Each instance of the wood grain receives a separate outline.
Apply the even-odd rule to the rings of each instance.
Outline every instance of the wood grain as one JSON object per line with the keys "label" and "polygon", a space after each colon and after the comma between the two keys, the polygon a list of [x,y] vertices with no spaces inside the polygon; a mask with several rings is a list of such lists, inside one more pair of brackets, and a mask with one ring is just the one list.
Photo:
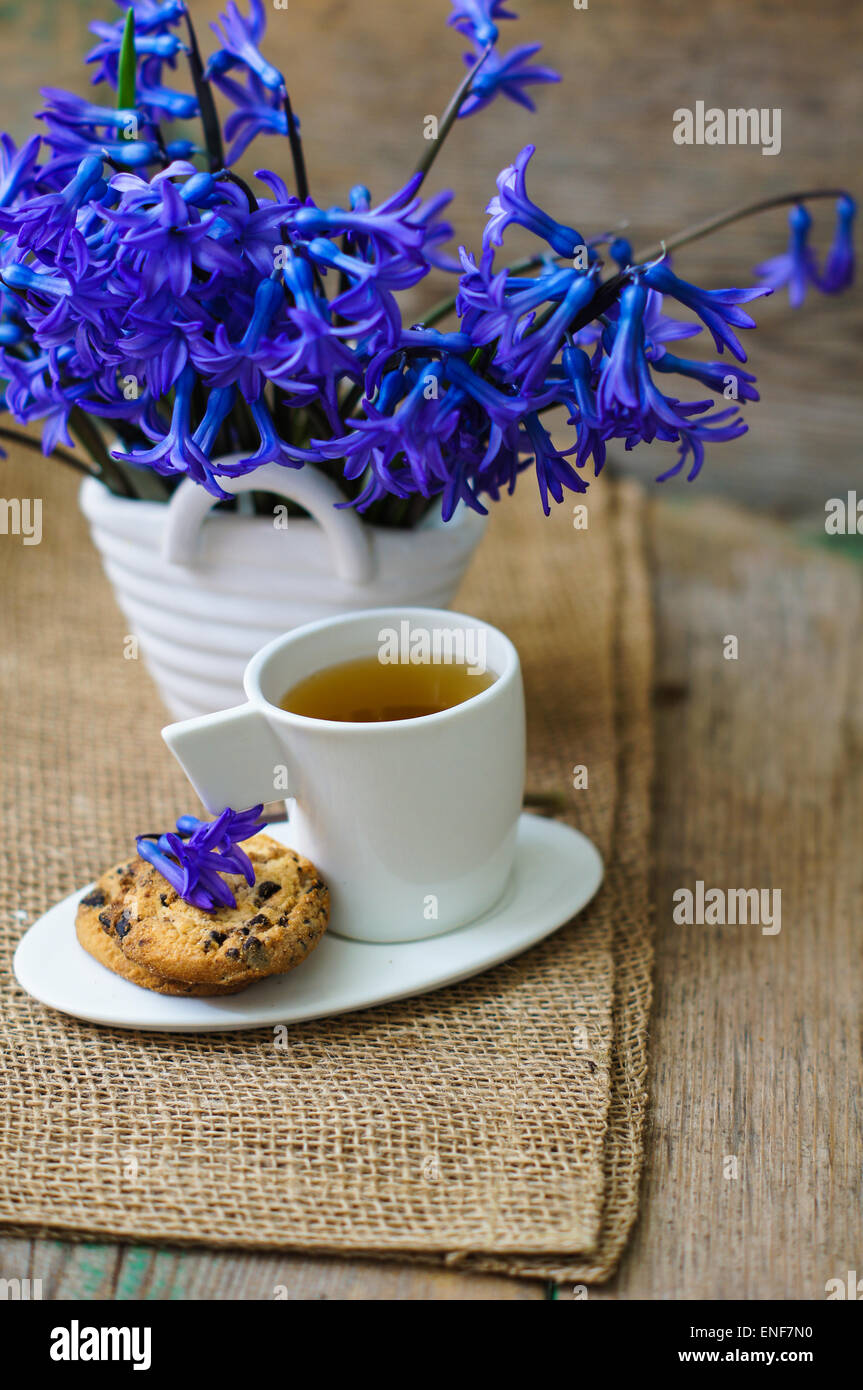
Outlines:
{"label": "wood grain", "polygon": [[542,1283],[483,1276],[472,1277],[443,1270],[368,1261],[289,1256],[264,1256],[237,1251],[226,1254],[135,1246],[1,1238],[0,1243],[0,1278],[41,1279],[43,1299],[103,1301],[149,1300],[306,1301],[314,1300],[367,1301],[510,1301],[541,1300],[545,1295]]}
{"label": "wood grain", "polygon": [[[591,1298],[822,1298],[825,1280],[859,1266],[861,1143],[858,944],[861,725],[857,572],[813,559],[772,526],[699,504],[693,508],[657,507],[655,538],[661,661],[656,891],[659,928],[651,1110],[642,1219],[617,1281]],[[563,0],[522,0],[515,41],[541,38],[567,85],[544,92],[535,118],[510,107],[506,121],[487,113],[459,128],[436,169],[435,183],[457,190],[457,236],[476,245],[495,174],[530,138],[540,146],[530,184],[535,198],[589,234],[630,217],[635,241],[648,241],[736,202],[790,186],[856,182],[863,152],[858,100],[863,34],[859,8],[841,0],[781,4],[774,0],[708,0],[697,6],[665,1],[605,0],[577,13]],[[445,1],[406,8],[401,1],[293,0],[287,12],[271,16],[271,53],[289,72],[317,195],[335,202],[361,177],[379,197],[401,184],[419,151],[423,115],[441,111],[459,68],[460,40],[444,27]],[[857,292],[843,301],[816,301],[795,315],[777,297],[756,310],[760,325],[750,355],[764,396],[745,440],[713,451],[697,488],[700,497],[716,491],[778,516],[822,516],[826,499],[858,484],[862,300]],[[130,1247],[2,1240],[0,1276],[42,1278],[46,1298],[270,1298],[281,1283],[293,1298],[541,1298],[542,1285],[359,1262],[161,1251]],[[88,20],[106,15],[108,4],[31,2],[2,8],[0,51],[5,63],[0,126],[24,137],[42,84],[85,88],[79,61]],[[675,928],[670,919],[671,893],[698,878],[724,885],[782,887],[784,923],[779,937],[763,937],[753,928]],[[783,152],[774,160],[748,148],[679,148],[671,140],[672,112],[699,99],[718,105],[782,108]],[[680,274],[712,284],[746,282],[750,264],[783,248],[781,215],[696,245],[676,260]],[[284,148],[268,141],[247,167],[285,167]],[[731,631],[741,637],[740,661],[724,662],[719,639]],[[196,0],[192,10],[203,32],[220,4]],[[417,314],[440,290],[429,283],[416,292]],[[725,1158],[738,1158],[738,1179],[721,1175]],[[672,484],[662,495],[691,496],[684,484]]]}
{"label": "wood grain", "polygon": [[[428,188],[453,188],[455,241],[478,247],[496,175],[529,140],[537,145],[528,183],[535,200],[587,236],[627,222],[626,234],[642,246],[746,200],[812,186],[848,186],[859,199],[863,149],[858,77],[863,63],[863,11],[846,0],[702,0],[697,6],[684,0],[599,0],[579,11],[566,0],[520,0],[521,23],[503,26],[506,44],[543,41],[546,58],[563,74],[562,84],[540,90],[535,115],[505,101],[457,125],[434,169]],[[447,24],[448,0],[405,5],[402,0],[292,0],[287,11],[270,10],[266,52],[287,76],[302,128],[313,193],[320,202],[340,203],[359,180],[381,199],[403,185],[424,148],[423,117],[441,113],[460,76],[464,42]],[[825,502],[858,480],[863,401],[857,386],[863,365],[863,299],[858,288],[840,299],[810,298],[802,310],[790,311],[784,293],[754,306],[760,329],[745,342],[763,399],[746,410],[751,432],[736,443],[712,448],[698,486],[781,516],[823,516]],[[39,87],[49,84],[87,90],[80,56],[92,44],[86,25],[113,12],[110,0],[19,0],[0,13],[0,57],[4,57],[0,125],[20,139],[32,132]],[[752,266],[784,249],[788,228],[780,211],[740,225],[681,251],[674,262],[679,273],[707,286],[752,284]],[[677,146],[672,139],[674,110],[702,101],[709,105],[781,110],[782,152],[771,158],[752,146]],[[290,175],[284,140],[259,140],[240,164],[244,174],[266,166]],[[648,481],[669,466],[669,450],[656,447],[618,458],[618,465]],[[222,0],[194,0],[191,9],[206,52],[215,42],[208,26],[223,7]],[[430,277],[407,301],[416,317],[442,294],[441,277]],[[816,243],[822,252],[832,236],[832,207],[822,203],[816,213]],[[506,240],[515,255],[537,243],[515,228]],[[663,485],[664,493],[686,495],[689,485],[680,479]],[[708,342],[691,354],[713,356]]]}
{"label": "wood grain", "polygon": [[[859,831],[863,794],[863,690],[860,577],[857,568],[796,544],[782,528],[707,501],[690,508],[657,507],[653,534],[659,633],[656,853],[657,953],[651,1084],[642,1215],[616,1281],[589,1294],[598,1299],[820,1299],[827,1280],[858,1267],[863,1230],[859,1199],[863,1155],[859,917],[861,879]],[[0,1243],[0,1276],[43,1278],[45,1297],[270,1298],[281,1283],[293,1298],[499,1299],[543,1298],[543,1285],[355,1261],[169,1251],[9,1240]],[[755,926],[676,926],[672,920],[672,894],[701,878],[708,886],[780,888],[783,930],[767,937]],[[722,640],[731,633],[739,639],[740,659],[725,661]],[[723,1176],[733,1157],[738,1176]]]}
{"label": "wood grain", "polygon": [[[658,706],[659,755],[655,821],[657,942],[650,1109],[641,1220],[617,1279],[596,1297],[823,1300],[827,1281],[859,1266],[863,1227],[859,1196],[863,1156],[859,914],[861,881],[859,834],[863,788],[863,704],[860,577],[857,568],[796,546],[782,529],[723,506],[703,502],[690,509],[658,508],[654,533],[659,625]],[[708,886],[780,889],[783,927],[778,935],[763,935],[758,926],[682,926],[672,922],[672,894],[700,879]],[[725,660],[722,640],[731,633],[739,638],[739,660]]]}
{"label": "wood grain", "polygon": [[[654,540],[659,630],[656,890],[658,939],[651,1098],[642,1218],[617,1280],[592,1298],[819,1298],[827,1280],[857,1266],[863,1228],[858,1200],[861,1165],[860,955],[856,927],[861,878],[859,851],[863,750],[860,578],[856,568],[795,544],[781,528],[706,501],[692,508],[657,507]],[[45,1297],[269,1297],[283,1283],[292,1297],[430,1298],[541,1298],[542,1286],[361,1262],[172,1252],[113,1246],[64,1246],[57,1242],[0,1242],[1,1276],[42,1278]],[[708,885],[781,889],[783,931],[767,937],[756,927],[680,927],[671,921],[672,893],[701,879]],[[741,657],[725,661],[722,639],[737,635]],[[737,1160],[737,1178],[723,1176],[729,1159]]]}

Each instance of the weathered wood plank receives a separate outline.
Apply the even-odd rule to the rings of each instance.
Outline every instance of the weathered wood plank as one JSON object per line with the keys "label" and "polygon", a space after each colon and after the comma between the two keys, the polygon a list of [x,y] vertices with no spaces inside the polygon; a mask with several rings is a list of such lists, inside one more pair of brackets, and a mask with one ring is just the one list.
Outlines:
{"label": "weathered wood plank", "polygon": [[[861,795],[863,791],[861,592],[859,568],[798,548],[782,530],[706,502],[691,509],[659,509],[655,534],[659,611],[659,741],[656,831],[657,950],[650,1111],[641,1220],[616,1282],[590,1297],[822,1300],[826,1281],[858,1267],[863,1236],[860,1189],[863,1154],[859,920]],[[780,889],[782,930],[765,936],[757,925],[675,925],[672,894],[700,879],[708,886]],[[723,639],[738,636],[739,660],[724,660]]]}
{"label": "weathered wood plank", "polygon": [[[731,206],[778,191],[858,183],[863,157],[863,125],[858,118],[863,39],[859,8],[842,0],[820,0],[816,16],[805,0],[706,0],[697,6],[677,0],[606,0],[579,11],[565,0],[522,0],[520,24],[504,25],[507,43],[541,40],[564,83],[541,90],[535,115],[504,101],[457,126],[432,173],[431,186],[453,188],[455,240],[478,246],[496,175],[529,140],[538,146],[530,171],[531,196],[588,236],[628,220],[627,234],[642,246]],[[424,147],[423,118],[441,112],[462,71],[463,40],[447,26],[448,0],[405,7],[401,0],[362,5],[343,0],[293,1],[287,10],[268,9],[267,55],[286,72],[299,115],[314,195],[338,203],[358,180],[386,197],[405,181]],[[839,301],[815,297],[795,313],[781,294],[754,307],[760,330],[746,342],[763,400],[747,411],[751,433],[733,444],[712,449],[697,489],[735,497],[764,510],[788,516],[823,510],[824,501],[857,481],[863,406],[860,391],[863,297],[858,290]],[[93,43],[86,24],[111,12],[108,0],[59,5],[49,0],[4,5],[0,52],[9,54],[0,101],[0,125],[20,139],[31,132],[43,84],[88,90],[80,56]],[[788,231],[781,211],[682,249],[675,264],[682,275],[714,285],[752,283],[751,267],[783,249]],[[780,109],[782,142],[780,155],[767,158],[754,146],[678,146],[672,139],[674,111],[699,100],[711,106]],[[249,175],[262,166],[289,172],[284,140],[258,141],[239,166]],[[669,450],[657,447],[620,457],[625,467],[648,480],[667,467]],[[193,13],[206,48],[213,42],[208,23],[224,8],[223,0],[196,0]],[[412,294],[417,315],[441,294],[440,277],[431,277]],[[818,246],[829,243],[833,212],[827,203],[817,212]],[[536,242],[515,228],[506,240],[517,254]],[[687,484],[677,480],[664,491],[685,492]]]}
{"label": "weathered wood plank", "polygon": [[41,1297],[53,1300],[237,1300],[462,1301],[518,1301],[543,1299],[546,1293],[541,1282],[459,1274],[453,1271],[359,1260],[164,1249],[141,1246],[1,1238],[0,1243],[0,1279],[41,1279]]}
{"label": "weathered wood plank", "polygon": [[[778,743],[787,691],[771,675],[773,627],[796,634],[798,654],[780,653],[792,680],[806,689],[819,728],[836,708],[834,685],[815,660],[819,623],[832,621],[826,597],[803,631],[795,556],[737,573],[706,525],[697,542],[682,539],[674,517],[662,510],[657,533],[664,684],[670,702],[660,712],[657,895],[660,906],[652,1113],[642,1221],[617,1283],[590,1297],[820,1297],[825,1279],[859,1263],[859,1073],[851,1041],[856,1012],[851,907],[817,876],[814,857],[847,859],[856,843],[849,827],[857,753],[852,745],[842,755],[813,735],[790,753]],[[529,138],[539,145],[531,189],[536,198],[589,233],[629,215],[640,240],[651,240],[709,212],[784,186],[850,180],[861,166],[863,131],[857,118],[863,27],[847,0],[826,0],[818,6],[718,0],[695,6],[660,0],[646,8],[615,0],[578,12],[560,0],[522,1],[518,41],[542,37],[567,86],[544,94],[536,117],[508,108],[506,122],[489,113],[461,126],[440,162],[438,183],[455,187],[457,236],[477,244],[494,175]],[[335,201],[361,176],[377,194],[390,193],[414,163],[424,114],[441,110],[459,64],[460,41],[444,29],[445,3],[404,8],[400,0],[315,2],[271,14],[272,55],[288,66],[317,192]],[[785,515],[819,515],[827,498],[857,485],[859,470],[860,293],[842,302],[812,303],[796,316],[776,300],[760,307],[751,363],[763,386],[748,438],[714,452],[697,486]],[[3,1240],[0,1244],[0,1277],[43,1277],[48,1297],[259,1297],[284,1282],[293,1297],[427,1298],[542,1297],[542,1286],[351,1262]],[[4,68],[0,126],[24,137],[42,84],[86,88],[80,63],[88,21],[106,14],[105,4],[32,2],[4,8],[0,52],[15,56]],[[754,883],[769,870],[797,908],[779,938],[752,939],[743,930],[670,927],[669,894],[697,876]],[[781,107],[784,151],[776,160],[750,148],[678,148],[671,141],[671,113],[700,98],[721,106]],[[742,268],[782,248],[782,217],[691,248],[677,263],[686,277],[740,284]],[[762,676],[741,658],[736,675],[760,682],[761,708],[735,691],[706,642],[738,628],[764,643]],[[774,865],[767,844],[748,838],[779,795],[800,812],[792,848]],[[842,577],[828,597],[842,620],[857,603],[850,577]],[[285,165],[282,148],[269,141],[247,166]],[[802,757],[821,800],[809,805],[794,773]],[[748,720],[764,734],[762,749],[745,748],[735,728]],[[733,772],[730,785],[707,754],[717,741]],[[196,0],[202,32],[220,0]],[[739,1156],[741,1178],[722,1179],[721,1160]],[[417,291],[417,311],[437,294],[430,285]],[[776,606],[767,624],[759,598],[766,591]],[[321,79],[335,68],[351,74],[344,83]],[[707,826],[716,841],[711,849],[697,839]]]}

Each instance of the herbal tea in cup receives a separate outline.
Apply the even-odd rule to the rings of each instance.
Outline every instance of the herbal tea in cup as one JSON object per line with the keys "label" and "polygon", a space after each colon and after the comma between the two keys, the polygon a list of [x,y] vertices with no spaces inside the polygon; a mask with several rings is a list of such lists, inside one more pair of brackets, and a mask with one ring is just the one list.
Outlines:
{"label": "herbal tea in cup", "polygon": [[290,846],[317,865],[331,892],[330,932],[359,940],[379,943],[422,940],[458,929],[492,909],[506,891],[513,866],[523,794],[525,755],[524,701],[518,654],[506,635],[481,620],[447,610],[379,607],[310,623],[276,638],[253,657],[244,676],[247,704],[169,726],[162,733],[209,811],[250,806],[277,796],[289,799]]}
{"label": "herbal tea in cup", "polygon": [[282,709],[298,715],[336,722],[365,723],[410,720],[438,713],[463,703],[488,688],[497,677],[492,671],[474,671],[465,663],[384,663],[375,655],[337,663],[303,678],[283,695],[279,703]]}

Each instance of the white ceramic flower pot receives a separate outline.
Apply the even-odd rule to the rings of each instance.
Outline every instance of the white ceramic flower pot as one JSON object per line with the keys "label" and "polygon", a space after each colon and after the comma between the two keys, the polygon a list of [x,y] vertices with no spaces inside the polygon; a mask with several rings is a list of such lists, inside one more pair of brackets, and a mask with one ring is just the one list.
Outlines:
{"label": "white ceramic flower pot", "polygon": [[413,531],[369,527],[351,510],[333,508],[341,496],[332,482],[311,468],[294,471],[271,464],[224,484],[228,492],[266,491],[298,502],[310,517],[288,520],[211,512],[215,501],[196,483],[184,481],[167,504],[118,498],[93,479],[83,482],[79,500],[116,597],[169,712],[178,719],[211,712],[243,701],[242,674],[251,656],[267,642],[302,623],[351,611],[394,605],[448,607],[485,528],[486,518],[462,507],[448,524],[431,514]]}

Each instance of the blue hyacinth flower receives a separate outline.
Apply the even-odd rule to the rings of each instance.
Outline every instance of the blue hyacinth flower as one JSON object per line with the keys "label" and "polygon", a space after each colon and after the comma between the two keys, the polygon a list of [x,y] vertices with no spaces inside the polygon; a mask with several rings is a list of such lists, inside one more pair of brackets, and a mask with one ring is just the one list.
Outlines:
{"label": "blue hyacinth flower", "polygon": [[[502,57],[494,51],[485,58],[471,85],[469,92],[459,111],[459,118],[466,118],[491,104],[499,94],[531,111],[535,111],[535,104],[525,89],[532,85],[542,85],[560,82],[560,74],[548,67],[530,64],[530,60],[541,50],[542,44],[518,46]],[[465,54],[464,61],[468,67],[475,67],[479,60],[475,54]]]}
{"label": "blue hyacinth flower", "polygon": [[819,287],[824,293],[833,294],[838,293],[847,288],[853,283],[855,271],[855,258],[853,240],[853,225],[856,214],[856,204],[853,198],[846,194],[839,198],[837,205],[837,224],[833,242],[826,258],[824,269],[818,280]]}
{"label": "blue hyacinth flower", "polygon": [[231,0],[221,17],[221,26],[215,22],[210,26],[224,47],[210,58],[207,68],[207,76],[219,75],[238,65],[242,65],[255,74],[266,88],[275,92],[283,92],[285,88],[284,76],[261,55],[259,45],[266,28],[266,14],[262,0],[250,0],[250,13],[248,19],[242,15],[235,1]]}
{"label": "blue hyacinth flower", "polygon": [[559,256],[573,257],[577,247],[584,245],[583,238],[576,230],[559,223],[530,200],[526,190],[526,169],[536,147],[529,144],[519,154],[513,164],[503,170],[497,180],[498,195],[491,200],[486,209],[490,219],[485,230],[483,241],[485,247],[502,245],[504,230],[512,223],[520,224],[548,243]]}
{"label": "blue hyacinth flower", "polygon": [[812,222],[811,216],[805,207],[798,205],[793,208],[789,215],[790,238],[787,251],[762,263],[756,268],[755,273],[771,291],[787,287],[791,306],[796,309],[803,303],[808,285],[818,285],[818,273],[816,259],[808,240]]}
{"label": "blue hyacinth flower", "polygon": [[176,823],[176,831],[156,836],[140,836],[136,838],[137,854],[156,868],[184,901],[204,911],[213,911],[220,907],[236,907],[236,899],[224,875],[241,876],[250,887],[255,881],[254,865],[238,842],[248,839],[262,829],[265,823],[259,820],[262,804],[243,812],[235,812],[227,808],[214,822],[203,822],[192,816],[181,816]]}
{"label": "blue hyacinth flower", "polygon": [[452,0],[454,11],[448,22],[465,36],[473,40],[481,47],[496,42],[499,36],[497,20],[515,20],[517,16],[505,8],[506,0]]}
{"label": "blue hyacinth flower", "polygon": [[703,290],[677,277],[664,262],[649,265],[643,272],[643,282],[663,295],[668,295],[693,310],[708,328],[720,353],[727,347],[740,361],[746,361],[746,355],[732,327],[749,328],[755,327],[755,319],[737,306],[772,293],[772,287],[737,289]]}
{"label": "blue hyacinth flower", "polygon": [[33,135],[19,150],[9,135],[3,133],[0,137],[0,207],[7,207],[33,185],[41,140],[39,136]]}

